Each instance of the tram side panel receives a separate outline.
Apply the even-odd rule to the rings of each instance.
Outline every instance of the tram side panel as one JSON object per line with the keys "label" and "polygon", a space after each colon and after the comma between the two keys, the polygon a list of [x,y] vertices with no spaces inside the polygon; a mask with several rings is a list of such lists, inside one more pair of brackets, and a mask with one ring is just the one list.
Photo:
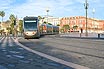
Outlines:
{"label": "tram side panel", "polygon": [[59,27],[57,26],[53,26],[53,34],[59,34]]}
{"label": "tram side panel", "polygon": [[41,35],[50,35],[55,34],[59,34],[59,28],[60,27],[51,25],[43,24],[40,26],[40,31]]}

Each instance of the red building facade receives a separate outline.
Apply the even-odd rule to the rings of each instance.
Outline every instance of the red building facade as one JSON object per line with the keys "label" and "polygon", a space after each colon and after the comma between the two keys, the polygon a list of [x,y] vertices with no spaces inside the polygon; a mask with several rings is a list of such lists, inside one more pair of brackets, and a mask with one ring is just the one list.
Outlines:
{"label": "red building facade", "polygon": [[[73,17],[63,17],[60,21],[60,28],[61,28],[65,25],[69,25],[70,29],[71,32],[73,30],[74,32],[75,30],[72,29],[75,27],[73,26],[77,26],[76,31],[78,31],[80,32],[82,28],[83,32],[87,31],[86,30],[86,17],[80,16],[77,16]],[[87,29],[89,33],[95,32],[102,33],[100,32],[104,31],[104,20],[99,20],[91,18],[87,18],[87,22],[88,20],[87,25]]]}

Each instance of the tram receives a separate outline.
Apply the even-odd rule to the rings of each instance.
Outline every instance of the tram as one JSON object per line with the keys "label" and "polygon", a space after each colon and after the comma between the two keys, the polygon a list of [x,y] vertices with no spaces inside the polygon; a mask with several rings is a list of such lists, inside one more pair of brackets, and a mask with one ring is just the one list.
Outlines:
{"label": "tram", "polygon": [[55,26],[47,24],[43,24],[39,25],[39,22],[38,17],[30,17],[26,16],[25,18],[24,16],[23,23],[23,27],[24,31],[23,34],[25,39],[34,38],[40,38],[41,35],[48,35],[59,34],[59,27],[57,26]]}
{"label": "tram", "polygon": [[39,26],[39,22],[38,17],[30,17],[26,16],[25,18],[24,16],[23,23],[23,30],[24,28],[23,32],[24,30],[23,34],[25,39],[32,38],[39,38],[40,36]]}

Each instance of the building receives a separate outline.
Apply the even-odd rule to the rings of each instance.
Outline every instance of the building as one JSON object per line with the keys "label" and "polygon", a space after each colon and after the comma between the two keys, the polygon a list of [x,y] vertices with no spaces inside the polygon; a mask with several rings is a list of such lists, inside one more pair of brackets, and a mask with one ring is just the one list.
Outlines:
{"label": "building", "polygon": [[7,30],[9,27],[9,23],[8,22],[4,22],[2,23],[1,24],[0,33],[1,35],[1,31],[5,32],[6,33],[10,32]]}
{"label": "building", "polygon": [[[86,17],[82,16],[76,16],[74,17],[64,17],[60,19],[60,25],[61,29],[64,25],[69,25],[70,27],[69,31],[70,30],[71,31],[75,31],[73,28],[76,26],[77,26],[76,32],[77,31],[80,32],[82,28],[84,34],[86,31]],[[87,22],[87,27],[88,33],[102,33],[104,30],[104,20],[100,20],[91,18],[87,18],[88,24]]]}
{"label": "building", "polygon": [[56,17],[49,16],[47,17],[43,17],[45,18],[41,20],[41,23],[47,22],[45,23],[51,23],[53,25],[58,26],[56,25],[60,24],[60,18]]}
{"label": "building", "polygon": [[60,25],[60,18],[54,17],[49,17],[48,19],[48,23],[52,23],[50,24],[57,26],[59,23]]}

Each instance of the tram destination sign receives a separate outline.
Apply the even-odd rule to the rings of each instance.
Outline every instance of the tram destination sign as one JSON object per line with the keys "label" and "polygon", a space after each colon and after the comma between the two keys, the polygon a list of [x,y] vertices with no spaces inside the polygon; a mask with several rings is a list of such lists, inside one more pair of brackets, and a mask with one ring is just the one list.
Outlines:
{"label": "tram destination sign", "polygon": [[24,21],[27,22],[36,22],[36,20],[32,20],[34,21]]}

